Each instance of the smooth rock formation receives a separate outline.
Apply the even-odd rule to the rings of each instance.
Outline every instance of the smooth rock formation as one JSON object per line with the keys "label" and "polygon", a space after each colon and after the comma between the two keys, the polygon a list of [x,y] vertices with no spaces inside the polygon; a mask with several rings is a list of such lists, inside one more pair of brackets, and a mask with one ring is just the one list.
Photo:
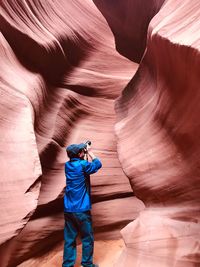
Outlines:
{"label": "smooth rock formation", "polygon": [[63,192],[65,185],[64,164],[67,159],[65,149],[68,144],[76,142],[81,142],[91,139],[96,154],[102,159],[104,168],[96,175],[92,179],[94,226],[98,238],[120,238],[119,230],[136,217],[139,211],[144,208],[143,203],[134,197],[129,181],[123,172],[118,159],[114,129],[116,117],[114,109],[114,99],[118,96],[135,72],[137,65],[123,57],[115,50],[114,38],[105,20],[92,1],[15,1],[9,0],[1,2],[0,9],[0,27],[1,31],[0,44],[1,65],[0,70],[0,84],[1,96],[0,100],[1,156],[1,197],[0,201],[1,213],[1,241],[0,252],[1,266],[16,266],[28,259],[41,256],[63,240]]}
{"label": "smooth rock formation", "polygon": [[[126,249],[115,266],[166,267],[172,266],[181,267],[200,266],[200,189],[199,185],[200,147],[199,137],[200,133],[200,125],[198,121],[200,110],[199,102],[200,92],[199,88],[200,80],[199,69],[200,53],[200,37],[199,33],[200,19],[200,1],[182,1],[168,0],[160,11],[152,20],[149,26],[147,46],[146,52],[136,74],[123,92],[122,96],[116,104],[116,111],[118,115],[118,121],[116,125],[116,130],[118,137],[118,153],[122,167],[129,179],[136,196],[143,200],[147,208],[143,211],[137,219],[122,230],[122,234],[126,245]],[[127,147],[126,153],[123,147]]]}
{"label": "smooth rock formation", "polygon": [[135,62],[139,63],[141,59],[146,48],[147,31],[149,23],[154,15],[158,12],[165,0],[150,0],[146,1],[136,0],[114,0],[116,1],[108,0],[93,0],[96,5],[102,13],[106,19],[114,35],[115,39],[116,47],[117,51],[126,57]]}
{"label": "smooth rock formation", "polygon": [[200,148],[199,144],[200,128],[198,120],[199,112],[199,84],[200,38],[199,34],[200,18],[200,0],[127,0],[123,1],[99,0],[53,0],[49,1],[37,0],[5,0],[0,3],[0,135],[1,169],[0,228],[0,267],[37,266],[46,254],[55,256],[54,248],[60,245],[62,255],[63,227],[63,193],[65,185],[64,164],[67,159],[65,149],[68,144],[91,140],[96,154],[102,159],[103,167],[100,172],[92,177],[93,216],[96,238],[103,240],[120,238],[119,230],[128,225],[121,231],[126,247],[115,264],[118,267],[196,267],[200,265],[200,213],[199,160]]}

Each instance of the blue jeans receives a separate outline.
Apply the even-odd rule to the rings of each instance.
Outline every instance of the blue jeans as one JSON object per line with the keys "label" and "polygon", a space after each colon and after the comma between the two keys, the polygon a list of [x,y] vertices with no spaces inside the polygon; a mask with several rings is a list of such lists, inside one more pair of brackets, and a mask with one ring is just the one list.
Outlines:
{"label": "blue jeans", "polygon": [[79,232],[81,237],[82,245],[82,260],[81,262],[82,266],[87,267],[92,267],[93,265],[93,257],[94,241],[92,225],[92,219],[90,210],[85,212],[78,212],[72,213],[70,212],[64,213],[65,222],[64,233],[64,237],[65,243],[64,241],[63,267],[73,267],[75,263],[76,259],[76,239]]}

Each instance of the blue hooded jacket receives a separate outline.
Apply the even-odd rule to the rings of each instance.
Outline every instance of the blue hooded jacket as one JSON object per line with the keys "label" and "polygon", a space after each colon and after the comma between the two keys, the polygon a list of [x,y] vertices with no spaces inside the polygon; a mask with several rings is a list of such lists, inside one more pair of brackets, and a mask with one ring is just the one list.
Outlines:
{"label": "blue hooded jacket", "polygon": [[89,175],[94,173],[98,171],[102,166],[101,161],[97,158],[93,159],[91,163],[85,160],[83,160],[79,158],[71,158],[70,161],[66,162],[65,164],[66,186],[64,198],[64,212],[82,212],[90,210],[91,208],[90,186]]}

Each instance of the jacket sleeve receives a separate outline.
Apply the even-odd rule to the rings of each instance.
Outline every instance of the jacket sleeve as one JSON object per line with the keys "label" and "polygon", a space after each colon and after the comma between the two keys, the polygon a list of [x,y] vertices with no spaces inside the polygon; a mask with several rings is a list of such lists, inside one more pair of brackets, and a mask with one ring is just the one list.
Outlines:
{"label": "jacket sleeve", "polygon": [[84,172],[89,175],[97,172],[102,166],[102,165],[101,161],[97,158],[96,158],[92,160],[92,162],[85,161],[84,164]]}

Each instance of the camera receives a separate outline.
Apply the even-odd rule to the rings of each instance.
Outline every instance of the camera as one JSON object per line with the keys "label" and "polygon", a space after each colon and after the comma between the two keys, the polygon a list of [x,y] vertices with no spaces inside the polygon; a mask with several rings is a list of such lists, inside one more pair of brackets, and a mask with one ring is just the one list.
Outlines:
{"label": "camera", "polygon": [[90,146],[91,145],[91,141],[89,140],[85,142],[85,144]]}
{"label": "camera", "polygon": [[91,145],[91,141],[89,140],[85,142],[86,148],[84,150],[85,153],[87,153],[87,145],[91,146],[89,145]]}

